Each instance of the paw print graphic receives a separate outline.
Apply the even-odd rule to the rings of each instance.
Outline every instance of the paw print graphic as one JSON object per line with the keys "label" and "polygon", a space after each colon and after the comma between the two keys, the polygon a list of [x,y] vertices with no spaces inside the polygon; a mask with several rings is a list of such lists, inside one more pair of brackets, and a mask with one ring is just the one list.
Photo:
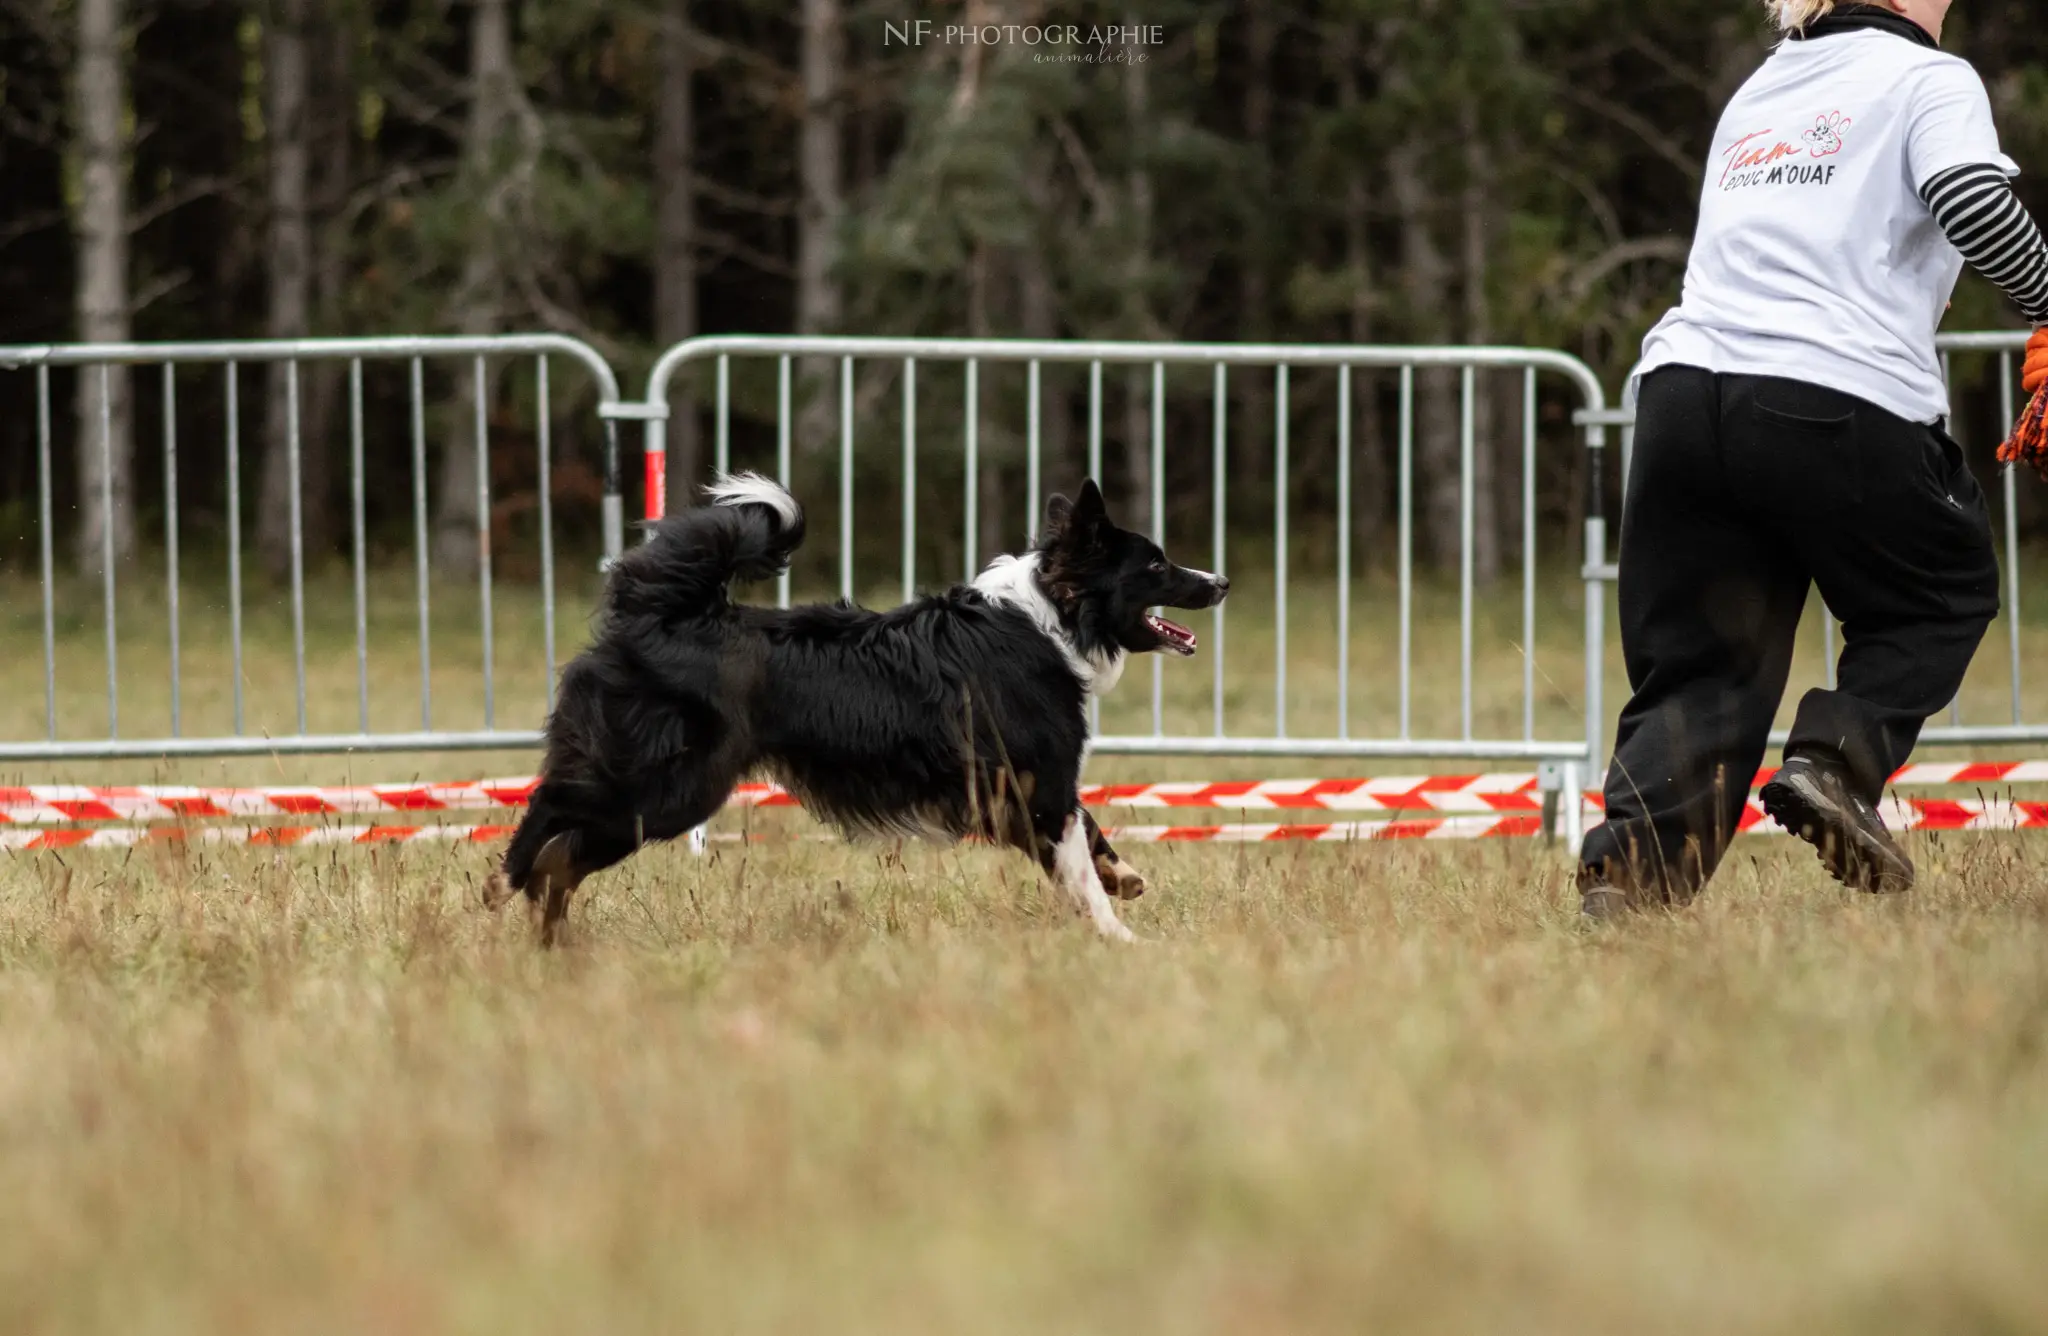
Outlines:
{"label": "paw print graphic", "polygon": [[1801,135],[1802,139],[1810,145],[1810,155],[1815,158],[1826,157],[1840,152],[1844,146],[1843,134],[1852,123],[1852,118],[1846,118],[1838,111],[1817,117],[1814,127]]}

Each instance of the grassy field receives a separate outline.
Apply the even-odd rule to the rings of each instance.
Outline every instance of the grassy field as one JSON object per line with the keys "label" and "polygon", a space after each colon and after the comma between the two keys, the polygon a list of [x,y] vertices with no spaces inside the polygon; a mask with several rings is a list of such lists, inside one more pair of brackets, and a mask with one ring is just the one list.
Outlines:
{"label": "grassy field", "polygon": [[[456,1331],[1019,1332],[1468,1330],[1606,1332],[2048,1332],[2048,841],[1988,836],[1914,841],[1921,888],[1891,901],[1844,894],[1789,840],[1747,839],[1700,904],[1602,932],[1581,927],[1562,854],[1538,844],[1128,848],[1154,889],[1124,913],[1143,943],[1117,949],[1076,923],[1024,862],[985,850],[797,843],[646,853],[579,895],[569,950],[538,955],[523,916],[476,907],[491,850],[463,845],[268,851],[172,848],[0,858],[0,1331]],[[531,756],[188,764],[178,778],[385,778],[519,772]],[[352,722],[355,672],[345,583],[316,585],[311,671],[317,728]],[[499,612],[500,722],[537,715],[543,691],[531,594],[510,588]],[[1569,733],[1577,691],[1573,590],[1546,585],[1539,730]],[[8,586],[7,736],[41,731],[38,613]],[[1456,727],[1455,602],[1425,606],[1419,717]],[[59,707],[81,735],[102,695],[91,606],[69,603]],[[466,727],[476,709],[458,594],[437,595],[436,698]],[[186,631],[187,729],[222,709],[220,620],[199,601]],[[1328,608],[1297,592],[1302,717],[1333,709]],[[1252,721],[1273,694],[1255,664],[1273,634],[1250,602],[1230,627],[1231,703]],[[1515,607],[1488,602],[1480,645],[1489,680],[1520,684]],[[403,644],[374,668],[380,726],[403,727],[418,669]],[[1202,662],[1167,665],[1171,709],[1202,720],[1210,681]],[[252,664],[274,725],[280,669],[273,603]],[[1096,774],[1252,773],[1220,762],[1103,761]],[[165,628],[137,602],[122,663],[147,669]],[[1489,729],[1519,731],[1520,694],[1487,689],[1479,716]],[[1385,684],[1359,667],[1360,724],[1385,716]],[[168,698],[137,684],[123,704],[139,733]],[[144,777],[131,765],[45,769],[23,777]],[[1970,707],[1994,710],[2005,676],[1994,659]],[[391,640],[412,614],[402,600],[373,610]],[[1142,689],[1114,709],[1150,723]]]}
{"label": "grassy field", "polygon": [[1011,862],[984,851],[780,849],[645,857],[585,891],[571,950],[537,956],[522,920],[473,907],[483,850],[13,859],[0,865],[0,1195],[10,1227],[0,1258],[0,1329],[12,1331],[1358,1331],[2048,1331],[2048,885],[2038,844],[1989,840],[1918,847],[1926,884],[1895,902],[1839,894],[1787,843],[1754,841],[1695,909],[1600,933],[1577,926],[1559,862],[1537,847],[1184,849],[1142,855],[1156,889],[1128,913],[1144,945],[1101,944]]}

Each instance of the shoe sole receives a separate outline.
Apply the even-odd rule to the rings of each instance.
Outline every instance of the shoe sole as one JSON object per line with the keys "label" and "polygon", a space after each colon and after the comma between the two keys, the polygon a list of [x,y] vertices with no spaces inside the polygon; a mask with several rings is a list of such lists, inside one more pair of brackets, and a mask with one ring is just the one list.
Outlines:
{"label": "shoe sole", "polygon": [[1801,778],[1776,778],[1764,786],[1759,796],[1765,811],[1782,827],[1811,845],[1832,877],[1850,888],[1877,893],[1896,893],[1911,889],[1915,873],[1911,861],[1885,837],[1873,833],[1842,810],[1840,805]]}
{"label": "shoe sole", "polygon": [[1580,912],[1583,920],[1592,923],[1610,923],[1631,917],[1638,913],[1638,909],[1622,891],[1607,888],[1596,888],[1582,893]]}

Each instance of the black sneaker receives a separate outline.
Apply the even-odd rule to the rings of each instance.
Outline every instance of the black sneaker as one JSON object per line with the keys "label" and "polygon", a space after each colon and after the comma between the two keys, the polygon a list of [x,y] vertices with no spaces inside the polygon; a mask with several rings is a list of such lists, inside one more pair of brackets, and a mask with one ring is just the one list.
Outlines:
{"label": "black sneaker", "polygon": [[1875,892],[1902,892],[1913,886],[1914,866],[1892,838],[1871,806],[1852,792],[1840,770],[1806,756],[1788,757],[1775,776],[1761,789],[1760,798],[1765,811],[1784,828],[1814,846],[1831,876],[1851,888]]}
{"label": "black sneaker", "polygon": [[1581,915],[1584,920],[1594,923],[1606,923],[1632,916],[1643,907],[1642,896],[1618,883],[1618,879],[1610,877],[1604,867],[1581,866],[1578,876],[1578,889],[1581,895]]}
{"label": "black sneaker", "polygon": [[1586,921],[1602,923],[1614,921],[1633,915],[1640,907],[1623,891],[1609,886],[1601,885],[1581,889],[1581,915]]}

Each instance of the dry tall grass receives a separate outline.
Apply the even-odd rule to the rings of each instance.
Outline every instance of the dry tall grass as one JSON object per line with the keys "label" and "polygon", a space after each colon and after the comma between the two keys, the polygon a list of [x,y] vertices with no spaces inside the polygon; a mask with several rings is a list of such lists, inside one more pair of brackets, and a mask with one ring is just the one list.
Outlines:
{"label": "dry tall grass", "polygon": [[1787,842],[1749,841],[1701,905],[1611,932],[1580,929],[1557,861],[1536,846],[1169,849],[1140,854],[1157,889],[1128,914],[1146,944],[1117,950],[1069,919],[1020,862],[983,852],[799,847],[643,856],[585,891],[572,950],[537,956],[522,921],[472,908],[484,851],[435,849],[12,859],[0,868],[0,1329],[30,1331],[1130,1331],[1135,1330],[2022,1331],[2048,1321],[2048,881],[2038,844],[1986,839],[1918,847],[1926,884],[1897,901],[1840,894]]}

